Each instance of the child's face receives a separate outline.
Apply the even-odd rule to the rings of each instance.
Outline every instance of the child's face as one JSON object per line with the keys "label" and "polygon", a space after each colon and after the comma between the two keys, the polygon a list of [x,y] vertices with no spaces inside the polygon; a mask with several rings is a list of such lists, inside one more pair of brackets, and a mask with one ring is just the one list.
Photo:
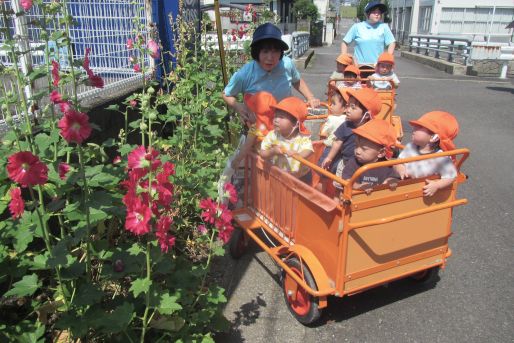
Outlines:
{"label": "child's face", "polygon": [[390,73],[392,69],[393,66],[389,63],[385,63],[381,62],[377,64],[376,68],[376,72],[381,75],[386,75]]}
{"label": "child's face", "polygon": [[377,161],[385,156],[385,151],[384,147],[361,136],[356,135],[356,147],[354,152],[356,160],[361,164],[365,164],[372,163]]}
{"label": "child's face", "polygon": [[265,47],[260,50],[259,54],[259,58],[258,62],[262,69],[263,69],[268,72],[269,72],[278,65],[282,52],[280,49]]}
{"label": "child's face", "polygon": [[355,73],[348,72],[350,73],[345,73],[344,76],[345,79],[352,79],[350,80],[345,80],[348,84],[353,85],[356,81],[357,75],[353,74]]}
{"label": "child's face", "polygon": [[273,119],[274,130],[281,134],[283,137],[288,138],[293,132],[297,122],[296,118],[286,112],[277,109],[275,113],[274,120]]}
{"label": "child's face", "polygon": [[354,97],[350,97],[348,103],[346,107],[346,116],[347,114],[346,120],[353,122],[355,124],[359,124],[362,119],[364,115],[364,112],[360,105],[360,104]]}
{"label": "child's face", "polygon": [[415,125],[413,125],[412,138],[411,136],[412,143],[418,146],[419,147],[424,147],[428,145],[431,141],[433,134],[431,131],[421,126]]}
{"label": "child's face", "polygon": [[337,62],[337,72],[341,73],[345,73],[344,72],[346,68],[346,65],[339,62]]}
{"label": "child's face", "polygon": [[346,106],[346,105],[343,98],[340,93],[335,92],[331,97],[331,103],[330,110],[332,115],[342,115]]}

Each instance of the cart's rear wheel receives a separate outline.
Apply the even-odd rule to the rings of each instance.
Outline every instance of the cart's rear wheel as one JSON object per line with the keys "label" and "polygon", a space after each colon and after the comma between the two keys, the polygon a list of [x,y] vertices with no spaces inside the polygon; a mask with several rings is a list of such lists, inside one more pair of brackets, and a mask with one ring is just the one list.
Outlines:
{"label": "cart's rear wheel", "polygon": [[434,267],[422,271],[418,273],[411,275],[411,279],[413,279],[416,283],[423,284],[431,284],[435,283],[440,280],[439,279],[439,273],[440,267]]}
{"label": "cart's rear wheel", "polygon": [[233,259],[238,259],[245,253],[247,245],[245,238],[245,234],[241,228],[236,227],[233,232],[231,237],[229,241],[229,252]]}
{"label": "cart's rear wheel", "polygon": [[[318,299],[311,295],[304,289],[290,276],[284,271],[282,271],[282,284],[285,300],[290,311],[297,320],[304,325],[308,325],[312,324],[318,320],[321,314],[321,310],[318,307]],[[296,274],[305,281],[307,285],[313,289],[317,290],[317,286],[311,273],[305,264],[303,264],[303,269],[300,261],[296,258],[290,258],[285,262],[292,270]],[[303,270],[303,278],[302,275],[302,268]]]}

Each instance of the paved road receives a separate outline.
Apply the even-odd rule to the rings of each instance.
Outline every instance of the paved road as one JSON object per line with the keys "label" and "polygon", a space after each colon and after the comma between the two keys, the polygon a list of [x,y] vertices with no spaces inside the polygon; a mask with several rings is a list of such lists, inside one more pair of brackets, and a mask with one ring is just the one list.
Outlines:
{"label": "paved road", "polygon": [[[457,145],[471,149],[471,157],[463,167],[471,179],[460,188],[460,196],[470,199],[467,206],[457,208],[454,213],[453,235],[450,239],[450,245],[454,253],[435,288],[414,287],[409,281],[400,281],[347,298],[331,298],[318,327],[308,328],[296,322],[286,309],[278,279],[279,270],[267,255],[254,246],[238,262],[228,258],[223,266],[226,270],[225,278],[229,301],[223,313],[233,324],[231,332],[218,338],[220,342],[491,342],[514,342],[514,152],[514,87],[510,81],[469,77],[455,77],[422,65],[397,57],[397,72],[401,80],[397,110],[404,122],[404,128],[408,129],[407,120],[413,119],[430,110],[442,109],[455,113],[461,125],[461,132],[456,141]],[[339,50],[338,43],[335,47],[317,49],[312,65],[301,74],[314,92],[324,99],[325,83],[335,66],[334,60]]]}

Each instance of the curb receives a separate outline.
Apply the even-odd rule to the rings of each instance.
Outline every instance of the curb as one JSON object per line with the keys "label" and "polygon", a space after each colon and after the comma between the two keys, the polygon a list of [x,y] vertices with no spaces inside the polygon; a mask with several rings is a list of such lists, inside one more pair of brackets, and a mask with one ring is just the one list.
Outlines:
{"label": "curb", "polygon": [[401,56],[407,59],[411,60],[430,66],[439,70],[445,71],[446,73],[454,75],[469,75],[469,67],[459,64],[453,63],[432,57],[418,54],[406,51],[401,51]]}
{"label": "curb", "polygon": [[297,69],[301,70],[305,70],[310,62],[314,54],[314,49],[309,49],[305,54],[298,58],[294,60],[295,66],[296,64]]}

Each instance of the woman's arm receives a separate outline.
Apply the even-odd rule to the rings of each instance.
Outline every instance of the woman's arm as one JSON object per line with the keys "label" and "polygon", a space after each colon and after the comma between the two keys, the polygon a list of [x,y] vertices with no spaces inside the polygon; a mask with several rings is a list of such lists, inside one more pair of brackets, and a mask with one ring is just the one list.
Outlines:
{"label": "woman's arm", "polygon": [[343,54],[348,52],[348,46],[346,42],[344,41],[342,41],[341,46],[341,53]]}
{"label": "woman's arm", "polygon": [[294,88],[304,96],[308,102],[311,107],[318,107],[320,104],[320,100],[315,97],[303,79],[300,79],[299,81],[293,84]]}
{"label": "woman's arm", "polygon": [[387,52],[391,54],[393,54],[396,46],[396,42],[393,42],[387,46]]}
{"label": "woman's arm", "polygon": [[236,97],[232,96],[227,96],[223,91],[222,96],[222,97],[226,104],[236,112],[239,113],[241,118],[243,122],[255,123],[256,119],[255,114],[250,111],[244,103],[241,103],[237,101]]}

